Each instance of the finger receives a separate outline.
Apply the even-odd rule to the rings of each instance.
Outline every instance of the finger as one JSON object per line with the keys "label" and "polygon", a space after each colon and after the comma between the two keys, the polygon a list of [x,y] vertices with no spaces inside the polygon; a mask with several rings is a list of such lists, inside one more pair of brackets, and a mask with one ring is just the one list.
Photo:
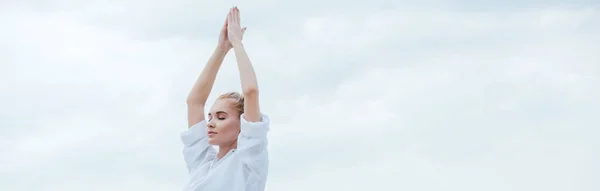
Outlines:
{"label": "finger", "polygon": [[233,8],[231,9],[230,10],[228,14],[227,19],[228,23],[232,23],[233,21]]}
{"label": "finger", "polygon": [[244,27],[243,29],[242,27],[241,34],[241,38],[243,39],[245,32],[247,28],[248,27]]}
{"label": "finger", "polygon": [[228,12],[226,16],[226,19],[224,20],[225,26],[227,26],[229,18],[230,18],[230,12]]}
{"label": "finger", "polygon": [[241,25],[241,19],[240,14],[241,16],[239,9],[237,11],[237,19],[239,24]]}
{"label": "finger", "polygon": [[235,5],[232,9],[232,17],[234,22],[235,22],[237,18],[236,15],[236,9]]}
{"label": "finger", "polygon": [[240,24],[240,21],[239,10],[236,6],[235,9],[234,14],[235,12],[234,16],[236,17],[234,17],[237,24]]}

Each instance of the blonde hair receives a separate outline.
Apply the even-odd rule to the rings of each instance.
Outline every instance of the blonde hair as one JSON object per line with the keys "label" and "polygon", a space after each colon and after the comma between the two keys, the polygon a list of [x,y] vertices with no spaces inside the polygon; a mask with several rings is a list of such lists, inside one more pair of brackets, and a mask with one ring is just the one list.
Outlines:
{"label": "blonde hair", "polygon": [[244,96],[241,94],[237,92],[226,92],[228,93],[221,94],[217,99],[217,100],[224,99],[233,99],[233,107],[237,110],[239,115],[243,114],[244,112]]}

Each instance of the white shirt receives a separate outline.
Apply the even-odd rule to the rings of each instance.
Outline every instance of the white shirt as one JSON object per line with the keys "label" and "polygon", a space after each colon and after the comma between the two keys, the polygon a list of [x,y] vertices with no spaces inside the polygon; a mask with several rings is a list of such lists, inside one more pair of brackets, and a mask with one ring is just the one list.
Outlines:
{"label": "white shirt", "polygon": [[261,122],[249,122],[244,119],[244,113],[240,118],[241,131],[238,137],[237,149],[233,149],[221,159],[217,159],[217,150],[208,143],[207,128],[207,121],[203,120],[181,133],[181,139],[183,143],[183,155],[189,174],[189,178],[184,190],[187,191],[264,191],[268,170],[267,132],[269,131],[270,120],[268,116],[261,114]]}

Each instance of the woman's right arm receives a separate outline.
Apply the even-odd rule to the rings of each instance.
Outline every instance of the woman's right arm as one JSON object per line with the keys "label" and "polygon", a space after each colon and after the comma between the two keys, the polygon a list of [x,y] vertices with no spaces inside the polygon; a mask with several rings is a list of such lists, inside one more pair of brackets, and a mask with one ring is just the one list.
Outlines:
{"label": "woman's right arm", "polygon": [[207,162],[216,156],[216,151],[209,146],[208,142],[208,138],[206,133],[207,121],[205,120],[204,107],[213,86],[216,76],[228,49],[218,46],[195,83],[187,98],[188,116],[188,129],[181,133],[181,139],[184,145],[183,152],[184,158],[188,171],[192,171],[199,168],[204,169],[208,169]]}
{"label": "woman's right arm", "polygon": [[219,69],[229,49],[224,47],[218,46],[213,53],[191,90],[187,98],[188,116],[188,128],[193,126],[193,125],[205,120],[205,116],[204,109],[205,105],[213,86],[216,77]]}

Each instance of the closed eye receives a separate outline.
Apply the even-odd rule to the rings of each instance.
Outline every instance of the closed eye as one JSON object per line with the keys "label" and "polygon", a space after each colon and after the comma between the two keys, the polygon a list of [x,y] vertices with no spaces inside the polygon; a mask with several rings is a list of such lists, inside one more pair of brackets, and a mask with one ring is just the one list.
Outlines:
{"label": "closed eye", "polygon": [[[218,112],[214,112],[214,116],[216,116],[218,120],[225,120],[228,115],[225,111],[216,111]],[[211,113],[207,114],[209,115],[209,119],[212,119],[213,114]]]}

